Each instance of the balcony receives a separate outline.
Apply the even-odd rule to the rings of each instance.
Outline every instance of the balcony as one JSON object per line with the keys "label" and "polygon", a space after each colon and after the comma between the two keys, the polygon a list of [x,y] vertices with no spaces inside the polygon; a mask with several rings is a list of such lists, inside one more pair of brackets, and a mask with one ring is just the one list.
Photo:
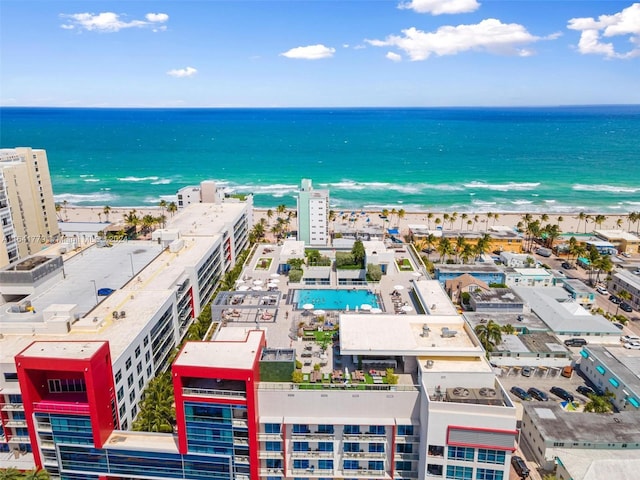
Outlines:
{"label": "balcony", "polygon": [[10,443],[30,443],[30,438],[27,436],[13,436],[7,440],[9,444]]}
{"label": "balcony", "polygon": [[190,388],[186,387],[182,389],[185,396],[212,397],[237,398],[246,399],[246,392],[237,390],[206,389],[204,388]]}
{"label": "balcony", "polygon": [[249,445],[248,438],[240,437],[234,437],[233,440],[233,445],[236,446],[247,446]]}
{"label": "balcony", "polygon": [[379,459],[386,459],[386,452],[366,452],[360,451],[362,452],[344,452],[343,457],[351,459],[355,458],[372,459],[372,458]]}
{"label": "balcony", "polygon": [[365,432],[358,434],[344,434],[342,439],[349,441],[357,441],[364,442],[368,441],[383,442],[386,440],[386,434],[376,434]]}
{"label": "balcony", "polygon": [[280,468],[261,468],[260,471],[260,475],[265,476],[272,476],[276,475],[279,476],[283,476],[283,470]]}
{"label": "balcony", "polygon": [[335,452],[331,451],[308,450],[310,451],[300,451],[292,452],[291,455],[292,458],[333,458]]}
{"label": "balcony", "polygon": [[245,419],[238,419],[234,418],[232,422],[233,426],[239,428],[248,428],[248,421]]}
{"label": "balcony", "polygon": [[258,440],[261,441],[278,441],[282,440],[282,435],[278,433],[259,433],[258,436]]}
{"label": "balcony", "polygon": [[24,405],[22,404],[3,404],[0,410],[5,412],[12,411],[24,411]]}
{"label": "balcony", "polygon": [[362,468],[355,470],[342,470],[342,476],[347,477],[353,477],[357,476],[358,477],[383,478],[388,476],[384,470],[371,470]]}
{"label": "balcony", "polygon": [[27,424],[26,420],[7,420],[4,425],[5,427],[14,428],[26,428]]}
{"label": "balcony", "polygon": [[280,451],[269,451],[261,450],[258,455],[260,460],[261,459],[282,459],[284,454]]}
{"label": "balcony", "polygon": [[64,413],[86,415],[90,414],[89,405],[85,403],[74,403],[45,401],[37,402],[33,404],[35,412],[54,413]]}
{"label": "balcony", "polygon": [[318,476],[328,476],[326,475],[332,476],[335,470],[329,469],[306,468],[308,469],[291,469],[291,473],[294,475],[303,475],[307,476],[311,475]]}
{"label": "balcony", "polygon": [[237,455],[233,457],[235,463],[248,464],[249,464],[249,460],[250,461],[248,456],[237,456]]}
{"label": "balcony", "polygon": [[421,439],[417,436],[397,436],[395,440],[397,444],[398,443],[419,443]]}

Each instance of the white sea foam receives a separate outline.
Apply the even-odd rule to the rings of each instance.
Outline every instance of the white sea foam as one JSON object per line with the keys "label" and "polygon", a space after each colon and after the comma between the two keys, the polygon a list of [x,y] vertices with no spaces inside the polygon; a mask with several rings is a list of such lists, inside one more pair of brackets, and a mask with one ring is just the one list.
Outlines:
{"label": "white sea foam", "polygon": [[124,177],[118,178],[119,181],[124,182],[140,182],[151,181],[155,181],[159,180],[159,177],[157,176],[138,177],[132,176],[126,176],[128,177]]}
{"label": "white sea foam", "polygon": [[114,202],[118,197],[115,195],[108,193],[84,194],[77,194],[66,193],[54,195],[54,200],[57,202],[62,202],[66,201],[71,204],[89,203],[102,202],[100,203],[110,202]]}
{"label": "white sea foam", "polygon": [[518,205],[528,205],[533,203],[533,201],[525,200],[515,200],[510,202],[513,204]]}
{"label": "white sea foam", "polygon": [[152,182],[150,183],[153,185],[164,185],[171,184],[173,180],[169,179],[160,179]]}
{"label": "white sea foam", "polygon": [[99,182],[100,182],[100,179],[94,178],[83,178],[84,182],[92,183]]}
{"label": "white sea foam", "polygon": [[551,204],[555,204],[556,202],[556,200],[550,199],[548,200],[544,200],[544,203]]}
{"label": "white sea foam", "polygon": [[484,206],[488,206],[495,205],[498,203],[494,201],[490,201],[476,200],[474,199],[472,202],[473,205]]}
{"label": "white sea foam", "polygon": [[502,184],[489,184],[484,182],[476,181],[471,182],[463,184],[465,188],[482,189],[497,191],[518,191],[531,190],[536,188],[541,184],[538,182],[526,182],[522,183],[514,182],[510,182]]}
{"label": "white sea foam", "polygon": [[175,201],[176,199],[175,195],[161,195],[156,197],[150,196],[145,197],[142,201],[146,204],[152,204],[156,205],[162,200],[164,200],[168,202]]}
{"label": "white sea foam", "polygon": [[624,193],[622,194],[640,192],[640,186],[636,187],[620,186],[604,185],[602,184],[596,185],[576,184],[572,186],[572,190],[581,191],[593,191],[597,192],[620,193]]}

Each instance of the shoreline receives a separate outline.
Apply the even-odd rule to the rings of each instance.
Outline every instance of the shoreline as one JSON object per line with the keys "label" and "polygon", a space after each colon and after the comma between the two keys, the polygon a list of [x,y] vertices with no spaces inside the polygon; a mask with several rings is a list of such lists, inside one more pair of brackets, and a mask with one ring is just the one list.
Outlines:
{"label": "shoreline", "polygon": [[[613,230],[636,231],[639,222],[631,223],[628,218],[629,213],[619,214],[584,212],[587,222],[579,217],[580,213],[567,214],[562,212],[550,212],[546,213],[534,212],[523,213],[503,212],[481,212],[475,213],[459,212],[452,223],[453,212],[437,211],[405,212],[403,217],[399,218],[397,212],[392,214],[390,210],[386,221],[380,217],[383,211],[367,209],[364,210],[336,211],[335,224],[350,222],[356,229],[368,226],[381,226],[385,228],[399,228],[401,234],[408,232],[409,225],[425,225],[431,230],[435,230],[438,225],[448,231],[486,231],[493,227],[507,227],[515,229],[525,216],[530,215],[531,220],[540,220],[541,225],[552,224],[559,224],[562,233],[588,234],[594,230]],[[108,218],[101,207],[69,206],[58,211],[58,221],[67,222],[106,223],[124,223],[124,215],[134,210],[140,218],[145,215],[160,216],[164,210],[158,206],[111,207]],[[278,215],[275,206],[273,208],[253,207],[254,224],[264,218],[268,226],[274,224]],[[292,217],[289,230],[297,230],[296,217]],[[605,218],[599,226],[594,223],[594,219],[601,214]],[[267,214],[270,209],[273,214],[270,220]],[[168,221],[172,218],[164,209]],[[287,208],[285,212],[296,211],[292,208]]]}

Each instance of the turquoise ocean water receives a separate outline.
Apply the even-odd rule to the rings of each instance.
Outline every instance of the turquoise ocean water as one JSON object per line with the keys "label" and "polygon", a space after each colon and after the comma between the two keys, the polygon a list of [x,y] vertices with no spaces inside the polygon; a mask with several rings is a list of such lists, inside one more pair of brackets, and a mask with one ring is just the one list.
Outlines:
{"label": "turquoise ocean water", "polygon": [[594,107],[520,108],[361,109],[98,109],[0,108],[0,147],[30,146],[47,150],[56,200],[76,205],[113,206],[156,205],[161,198],[173,201],[176,189],[213,178],[230,191],[255,194],[255,206],[295,205],[295,192],[302,178],[312,178],[316,188],[329,188],[334,209],[364,208],[474,212],[565,212],[590,211],[620,213],[640,210],[640,106],[602,106]]}

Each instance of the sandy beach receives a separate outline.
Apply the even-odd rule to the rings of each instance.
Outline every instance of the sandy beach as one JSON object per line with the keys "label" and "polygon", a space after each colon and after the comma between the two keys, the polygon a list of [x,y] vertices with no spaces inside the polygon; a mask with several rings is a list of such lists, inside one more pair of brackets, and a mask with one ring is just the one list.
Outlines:
{"label": "sandy beach", "polygon": [[[356,228],[367,226],[383,226],[387,228],[398,228],[401,235],[406,234],[410,225],[424,225],[433,230],[440,225],[444,230],[465,231],[485,231],[492,227],[503,226],[514,228],[522,221],[527,214],[519,213],[458,213],[452,222],[453,213],[435,212],[406,212],[402,218],[395,214],[389,213],[386,221],[380,217],[381,211],[367,211],[359,210],[352,216],[350,211],[341,216],[337,213],[335,224],[349,223],[351,218],[355,219],[351,224]],[[578,213],[571,214],[561,213],[530,213],[531,220],[540,220],[541,225],[558,224],[563,233],[581,233],[590,232],[596,229],[609,230],[622,229],[629,230],[628,214],[604,215],[605,219],[599,226],[593,221],[597,214],[593,213],[588,214],[587,221],[580,219]],[[89,207],[69,206],[59,211],[58,218],[70,222],[107,223],[107,216],[101,207]],[[112,207],[108,217],[109,223],[123,223],[125,215],[134,210],[139,217],[146,215],[159,216],[164,213],[169,221],[171,216],[159,207],[136,206],[132,207]],[[264,218],[268,225],[274,225],[278,215],[275,206],[271,209],[263,208],[254,208],[254,224]],[[294,216],[289,227],[290,231],[296,229],[296,221]],[[272,210],[271,219],[267,214],[268,210]],[[631,223],[631,229],[636,228]],[[545,221],[543,215],[548,217]]]}

